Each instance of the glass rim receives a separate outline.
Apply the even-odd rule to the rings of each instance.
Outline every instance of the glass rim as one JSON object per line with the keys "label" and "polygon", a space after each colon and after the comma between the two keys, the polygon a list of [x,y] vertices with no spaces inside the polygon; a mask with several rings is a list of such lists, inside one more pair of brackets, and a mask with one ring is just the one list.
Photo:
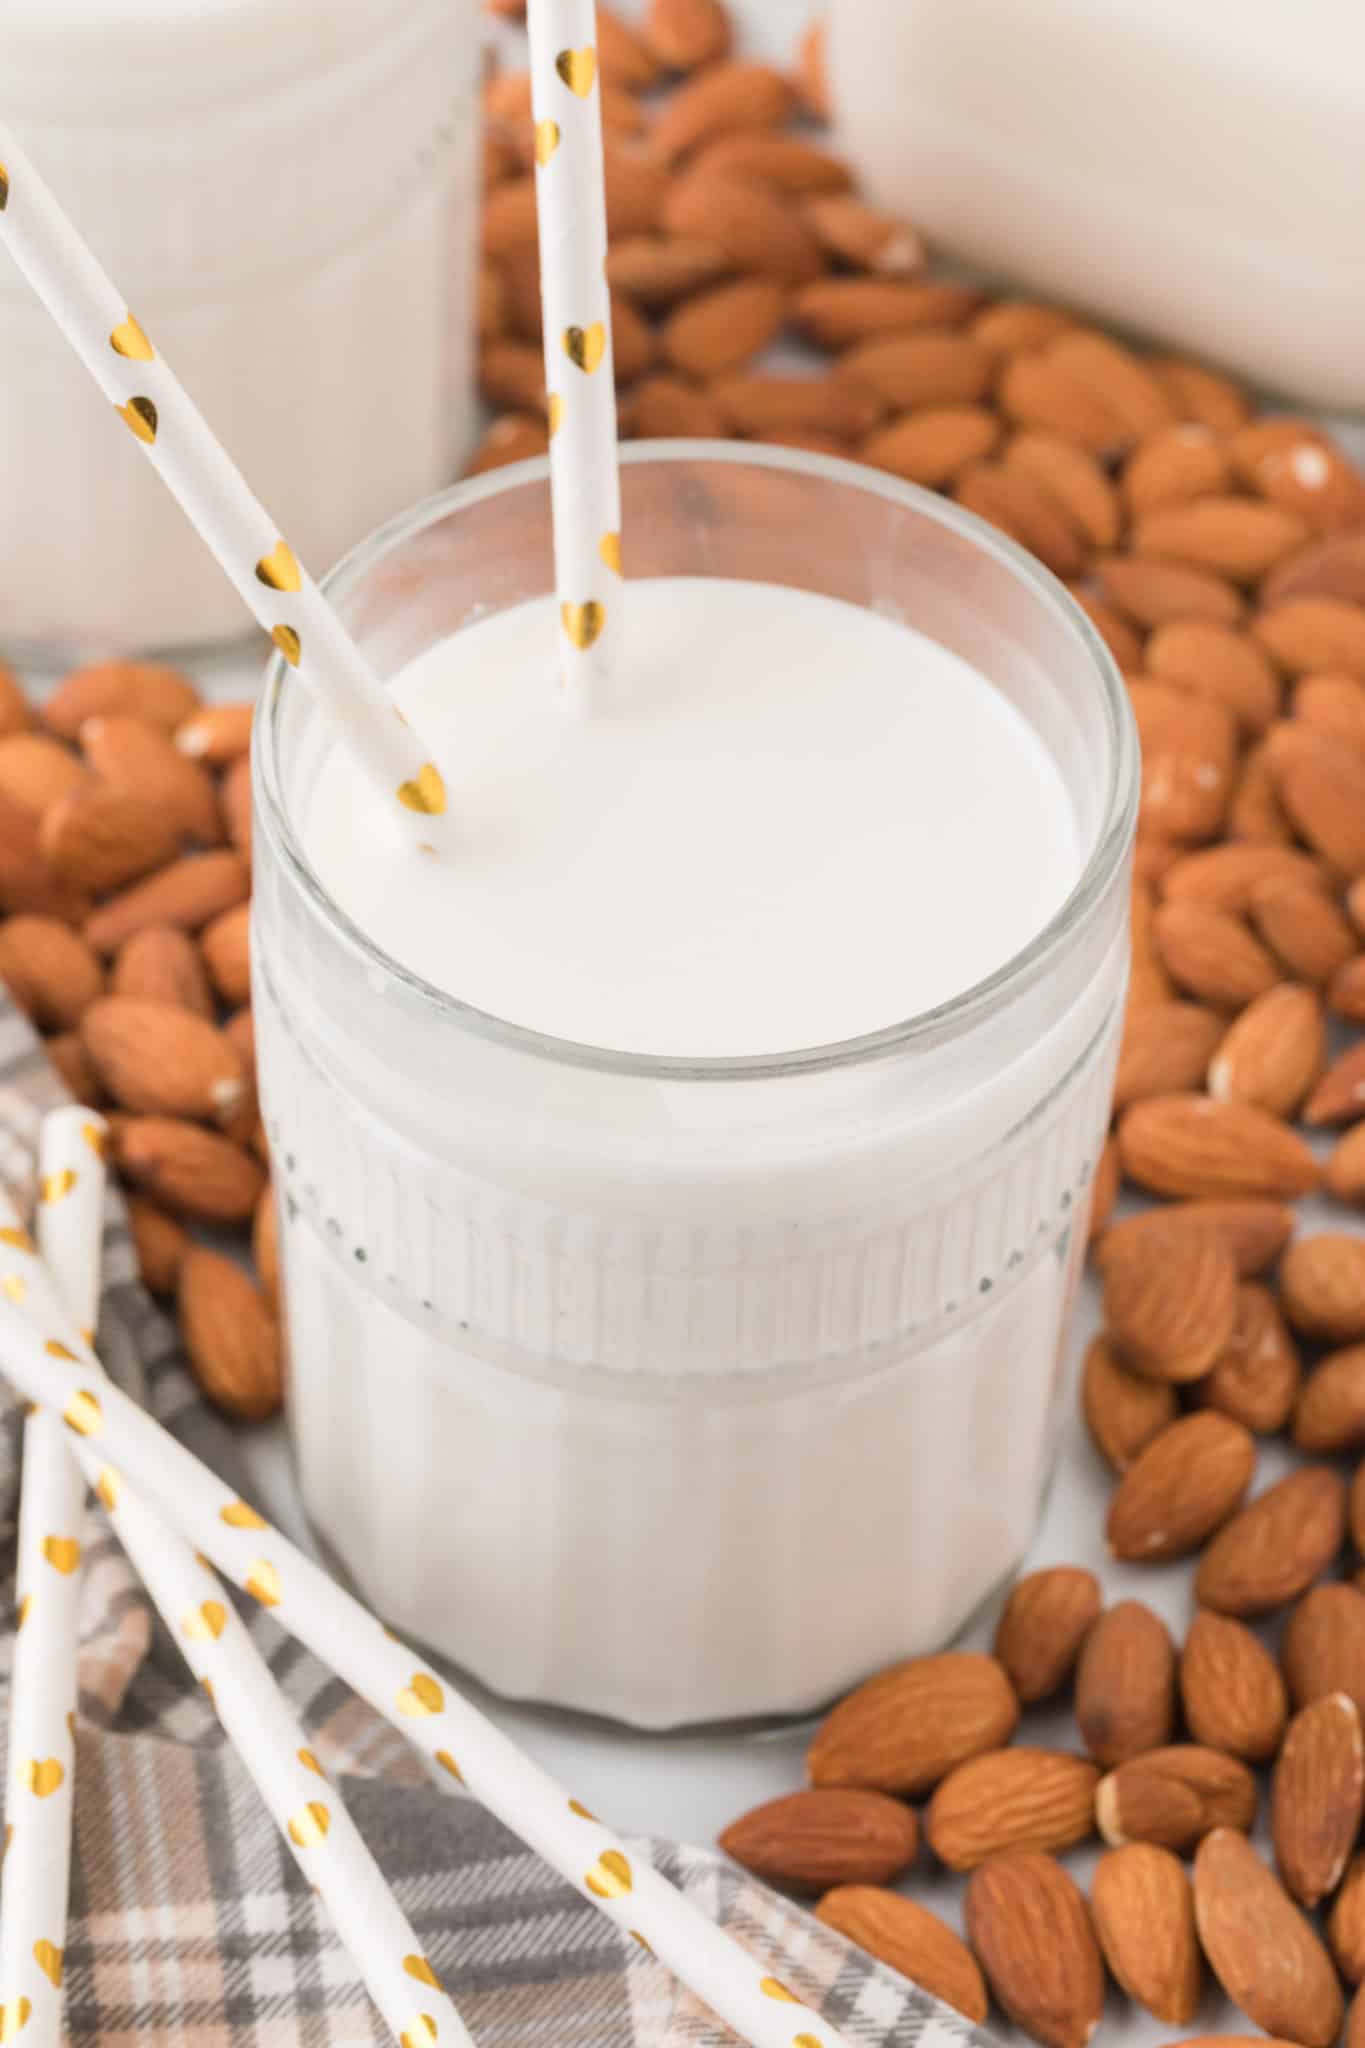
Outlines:
{"label": "glass rim", "polygon": [[[335,902],[308,861],[283,800],[279,755],[284,685],[299,686],[278,652],[267,663],[252,771],[256,813],[287,873],[331,933],[367,973],[382,972],[456,1027],[533,1057],[623,1076],[663,1081],[754,1080],[845,1069],[912,1049],[925,1049],[965,1032],[1036,982],[1062,953],[1115,882],[1128,852],[1135,826],[1139,788],[1139,748],[1133,715],[1120,671],[1105,641],[1062,583],[1031,554],[988,523],[940,495],[854,461],[765,444],[678,439],[633,442],[620,448],[622,466],[678,462],[744,464],[809,476],[884,498],[944,526],[988,555],[1014,576],[1078,643],[1100,686],[1111,754],[1102,822],[1090,855],[1064,902],[1033,938],[988,975],[932,1009],[870,1032],[827,1044],[768,1054],[693,1057],[625,1051],[556,1037],[487,1012],[432,984],[385,952]],[[321,581],[321,590],[339,603],[390,551],[445,519],[510,489],[549,482],[549,458],[541,456],[464,480],[398,513],[351,549]]]}

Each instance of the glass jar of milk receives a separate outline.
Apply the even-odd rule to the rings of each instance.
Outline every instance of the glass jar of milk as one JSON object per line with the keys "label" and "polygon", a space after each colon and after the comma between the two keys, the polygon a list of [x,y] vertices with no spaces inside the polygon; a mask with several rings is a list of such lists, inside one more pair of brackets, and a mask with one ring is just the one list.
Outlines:
{"label": "glass jar of milk", "polygon": [[[307,564],[320,573],[381,520],[453,478],[472,430],[470,281],[476,201],[478,10],[473,0],[6,0],[0,30],[4,112],[149,333]],[[240,603],[141,454],[0,250],[0,478],[7,503],[0,563],[0,641],[51,662],[79,654],[201,646],[242,632]]]}
{"label": "glass jar of milk", "polygon": [[508,1693],[656,1726],[810,1710],[887,1660],[945,1642],[1023,1557],[1053,1461],[1068,1375],[1063,1342],[1108,1107],[1123,997],[1136,749],[1120,677],[1079,611],[1034,561],[955,507],[866,469],[773,449],[678,443],[625,451],[626,647],[612,700],[566,717],[556,685],[548,492],[542,463],[472,482],[395,523],[339,570],[331,593],[446,767],[451,845],[440,858],[393,847],[311,702],[275,670],[258,727],[254,1001],[264,1110],[281,1196],[292,1434],[306,1512],[329,1552],[384,1617]]}

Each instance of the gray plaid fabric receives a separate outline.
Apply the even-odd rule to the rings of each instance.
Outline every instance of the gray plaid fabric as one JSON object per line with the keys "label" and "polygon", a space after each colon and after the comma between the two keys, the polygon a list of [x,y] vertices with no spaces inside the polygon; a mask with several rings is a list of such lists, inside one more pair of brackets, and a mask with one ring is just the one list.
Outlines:
{"label": "gray plaid fabric", "polygon": [[[72,1915],[64,1963],[68,2039],[113,2048],[154,2038],[201,2048],[309,2048],[390,2038],[316,1899],[275,1831],[206,1700],[156,1618],[99,1509],[93,1506],[83,1591]],[[412,1750],[255,1604],[243,1603],[244,1618],[355,1818],[481,2048],[721,2048],[734,2037],[472,1800],[434,1788]],[[713,1854],[652,1842],[639,1848],[860,2048],[986,2048],[987,2037]],[[203,1405],[179,1355],[175,1330],[141,1289],[118,1196],[110,1195],[99,1347],[108,1369],[201,1457],[240,1484],[233,1433]],[[27,1207],[38,1122],[66,1097],[25,1021],[0,997],[0,1176]],[[4,1560],[0,1693],[2,1719],[15,1640],[14,1558],[19,1484],[20,1410],[0,1381],[0,1556]]]}

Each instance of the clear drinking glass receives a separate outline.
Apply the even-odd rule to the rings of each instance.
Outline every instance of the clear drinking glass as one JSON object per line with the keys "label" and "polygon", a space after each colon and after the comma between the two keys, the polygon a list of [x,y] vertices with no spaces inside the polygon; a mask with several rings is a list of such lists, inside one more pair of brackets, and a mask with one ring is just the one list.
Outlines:
{"label": "clear drinking glass", "polygon": [[[672,442],[625,450],[624,506],[633,574],[736,576],[819,591],[899,617],[977,665],[1029,720],[1058,763],[1079,824],[1084,871],[1054,922],[1000,971],[939,1009],[852,1042],[770,1057],[680,1061],[561,1043],[475,1011],[386,958],[326,895],[302,853],[297,821],[330,741],[315,708],[277,662],[270,675],[256,746],[255,1011],[262,1095],[280,1190],[292,1439],[307,1515],[333,1557],[383,1617],[509,1695],[592,1710],[650,1727],[809,1710],[884,1662],[946,1641],[1023,1556],[1054,1457],[1064,1386],[1062,1335],[1082,1256],[1088,1188],[1105,1131],[1126,974],[1127,879],[1136,800],[1136,747],[1122,683],[1099,639],[1059,585],[1007,540],[948,503],[870,470],[780,449]],[[464,624],[553,587],[546,465],[537,462],[471,482],[391,523],[338,569],[329,591],[382,673],[391,673]],[[882,942],[896,943],[896,903],[939,877],[886,875]],[[1001,863],[1028,859],[1029,847],[1001,842]]]}

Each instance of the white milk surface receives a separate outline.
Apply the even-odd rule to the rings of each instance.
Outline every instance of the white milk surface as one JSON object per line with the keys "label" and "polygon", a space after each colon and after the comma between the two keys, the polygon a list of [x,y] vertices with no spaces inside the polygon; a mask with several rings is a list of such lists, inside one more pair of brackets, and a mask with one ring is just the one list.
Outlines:
{"label": "white milk surface", "polygon": [[699,1057],[769,1054],[853,1038],[923,1013],[977,983],[1026,945],[1063,903],[1081,864],[1075,815],[1052,757],[1013,707],[975,669],[909,628],[841,601],[785,587],[700,578],[632,582],[624,678],[611,705],[575,718],[559,696],[553,599],[537,600],[474,624],[426,654],[396,679],[396,700],[433,749],[446,777],[452,825],[449,854],[422,864],[363,827],[374,800],[347,759],[330,755],[307,810],[304,841],[320,879],[354,921],[392,958],[475,1008],[555,1037],[624,1051]]}

